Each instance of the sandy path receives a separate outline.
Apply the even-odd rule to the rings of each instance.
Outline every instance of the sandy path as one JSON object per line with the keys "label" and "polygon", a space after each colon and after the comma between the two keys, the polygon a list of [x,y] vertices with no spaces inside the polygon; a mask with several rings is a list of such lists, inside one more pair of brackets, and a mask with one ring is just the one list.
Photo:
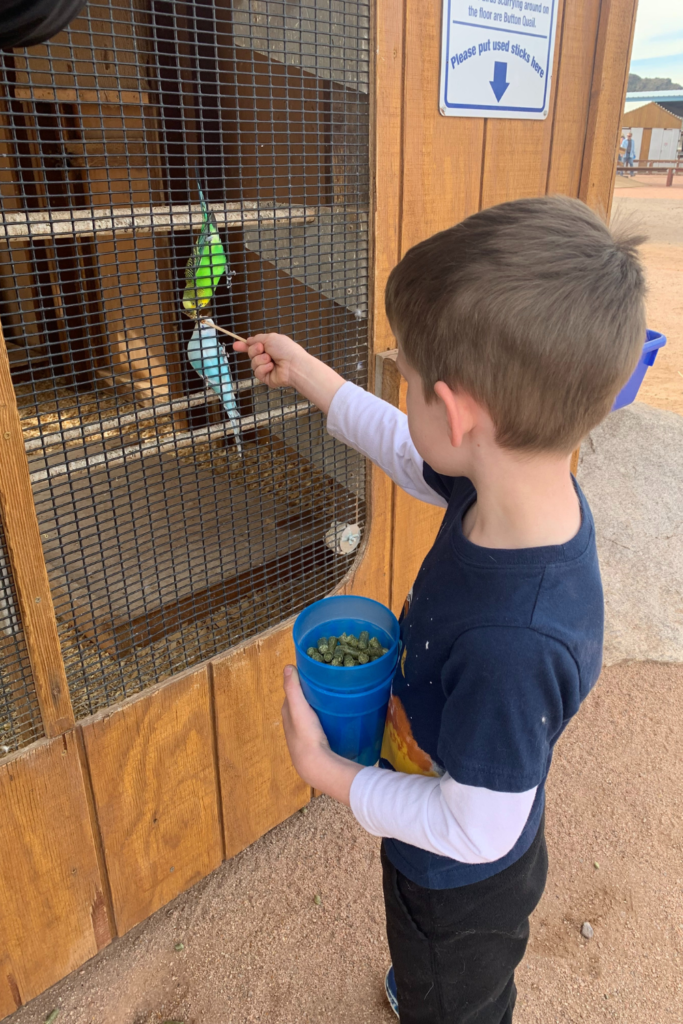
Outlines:
{"label": "sandy path", "polygon": [[[394,1019],[383,1000],[382,979],[388,956],[384,935],[377,840],[364,833],[347,810],[323,797],[197,885],[13,1017],[12,1024],[41,1024],[53,1008],[60,1008],[59,1024],[156,1024],[178,1020],[188,1024],[389,1024]],[[548,793],[549,884],[533,920],[530,952],[519,973],[518,1024],[679,1024],[683,1019],[683,841],[680,749],[683,745],[683,666],[640,663],[609,668],[557,747]],[[596,935],[588,942],[579,935],[583,920],[591,921]]]}
{"label": "sandy path", "polygon": [[650,243],[643,246],[643,256],[648,278],[648,326],[664,333],[667,337],[667,344],[658,355],[654,365],[648,370],[639,394],[639,399],[653,406],[683,414],[683,246]]}
{"label": "sandy path", "polygon": [[654,366],[648,370],[639,394],[639,400],[660,408],[683,414],[683,175],[674,188],[648,186],[630,189],[622,187],[615,191],[613,215],[647,234],[650,240],[641,248],[648,279],[648,326],[667,335],[667,345],[658,355]]}
{"label": "sandy path", "polygon": [[683,199],[683,176],[680,172],[674,175],[672,186],[666,186],[666,174],[640,174],[633,178],[626,178],[620,175],[616,175],[615,188],[615,197],[631,195],[641,198],[654,198],[668,200],[675,198]]}

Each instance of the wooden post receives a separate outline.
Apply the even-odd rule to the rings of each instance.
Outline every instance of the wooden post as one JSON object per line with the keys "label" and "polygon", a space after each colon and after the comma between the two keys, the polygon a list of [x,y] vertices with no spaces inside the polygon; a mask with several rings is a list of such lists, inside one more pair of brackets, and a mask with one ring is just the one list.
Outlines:
{"label": "wooden post", "polygon": [[57,626],[31,486],[21,424],[11,379],[9,360],[3,334],[0,326],[0,515],[3,523],[9,563],[17,594],[21,621],[45,734],[48,738],[60,735],[74,725],[74,719],[57,630]]}
{"label": "wooden post", "polygon": [[[392,569],[390,599],[390,607],[398,616],[409,591],[419,571],[423,558],[432,545],[440,528],[444,513],[443,507],[422,502],[406,493],[393,484],[394,489],[392,527]],[[398,349],[387,351],[375,356],[375,393],[390,404],[406,413],[407,383],[397,368],[396,361]]]}
{"label": "wooden post", "polygon": [[[404,0],[384,0],[376,5],[376,15],[373,21],[370,110],[371,215],[370,258],[370,387],[372,387],[372,355],[394,348],[395,341],[384,312],[384,290],[389,273],[400,257],[402,132],[403,128],[403,73],[405,38]],[[363,594],[386,604],[390,603],[391,585],[393,499],[395,487],[383,471],[373,465],[368,474],[369,507],[368,536],[353,571],[343,584],[343,592]]]}
{"label": "wooden post", "polygon": [[607,218],[610,214],[618,152],[618,143],[627,85],[628,70],[634,30],[637,4],[634,0],[604,0],[601,4],[587,124],[579,198]]}

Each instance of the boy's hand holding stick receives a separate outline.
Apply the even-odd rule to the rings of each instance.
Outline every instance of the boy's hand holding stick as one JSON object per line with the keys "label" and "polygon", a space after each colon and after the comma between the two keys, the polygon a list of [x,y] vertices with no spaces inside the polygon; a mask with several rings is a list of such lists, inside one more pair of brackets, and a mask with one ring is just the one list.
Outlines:
{"label": "boy's hand holding stick", "polygon": [[273,388],[293,387],[326,415],[333,397],[346,381],[338,373],[315,357],[290,338],[282,334],[270,333],[239,340],[233,344],[234,351],[248,354],[251,361],[253,373],[259,381]]}

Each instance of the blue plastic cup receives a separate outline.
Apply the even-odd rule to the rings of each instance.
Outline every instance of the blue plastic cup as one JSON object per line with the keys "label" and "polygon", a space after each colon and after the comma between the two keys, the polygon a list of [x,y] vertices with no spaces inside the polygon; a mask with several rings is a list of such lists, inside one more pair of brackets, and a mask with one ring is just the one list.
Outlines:
{"label": "blue plastic cup", "polygon": [[615,411],[635,401],[640,387],[644,379],[648,367],[654,364],[658,352],[667,342],[666,336],[656,331],[648,329],[646,333],[646,338],[639,361],[630,378],[616,397],[611,411]]}
{"label": "blue plastic cup", "polygon": [[[317,601],[299,614],[293,628],[297,666],[304,695],[318,715],[332,750],[342,756],[363,765],[374,765],[379,758],[389,697],[399,652],[400,631],[397,619],[389,609],[374,600],[354,595],[340,595]],[[359,634],[364,629],[377,637],[389,653],[366,665],[348,668],[336,667],[313,660],[305,653],[308,647],[316,645],[320,636],[340,636],[342,632]]]}

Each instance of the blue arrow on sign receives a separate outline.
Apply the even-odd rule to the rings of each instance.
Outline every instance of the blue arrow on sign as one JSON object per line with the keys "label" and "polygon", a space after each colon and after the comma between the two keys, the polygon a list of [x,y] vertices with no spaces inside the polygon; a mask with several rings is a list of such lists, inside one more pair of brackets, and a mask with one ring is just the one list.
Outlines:
{"label": "blue arrow on sign", "polygon": [[490,83],[498,103],[500,102],[510,83],[506,81],[507,75],[507,62],[494,62],[494,74],[493,79]]}

